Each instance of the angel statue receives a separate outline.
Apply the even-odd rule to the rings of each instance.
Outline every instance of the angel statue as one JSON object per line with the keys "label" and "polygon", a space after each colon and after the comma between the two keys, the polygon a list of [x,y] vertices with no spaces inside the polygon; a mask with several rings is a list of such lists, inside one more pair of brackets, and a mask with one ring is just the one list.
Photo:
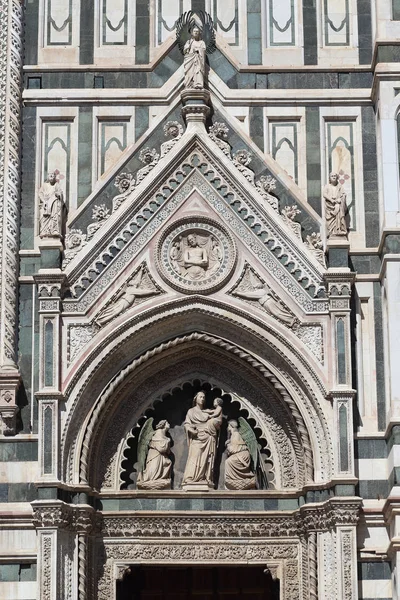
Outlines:
{"label": "angel statue", "polygon": [[202,11],[197,15],[190,11],[183,14],[177,22],[176,29],[176,34],[179,47],[184,57],[184,85],[186,89],[196,89],[201,90],[205,88],[206,68],[206,54],[212,53],[215,49],[215,36],[213,22],[209,14]]}
{"label": "angel statue", "polygon": [[232,490],[240,490],[255,489],[257,484],[256,471],[261,461],[259,461],[259,452],[256,437],[252,429],[243,417],[239,417],[238,423],[236,420],[230,420],[228,424],[228,439],[226,443],[226,451],[228,456],[225,462],[225,488]]}
{"label": "angel statue", "polygon": [[146,297],[158,293],[154,285],[142,267],[134,277],[126,284],[122,288],[115,298],[112,304],[104,309],[96,318],[97,325],[103,326],[115,317],[120,315],[124,311],[132,305],[137,297]]}
{"label": "angel statue", "polygon": [[153,426],[154,419],[150,418],[144,424],[140,432],[138,442],[138,472],[137,485],[138,489],[171,489],[171,469],[172,463],[169,457],[171,440],[166,433],[170,430],[170,425],[165,419],[159,422],[154,431]]}
{"label": "angel statue", "polygon": [[280,300],[275,298],[273,293],[269,286],[256,277],[250,268],[247,268],[244,276],[240,284],[232,293],[235,295],[251,301],[257,301],[263,307],[266,312],[275,318],[291,327],[293,326],[296,320],[294,316],[285,306]]}

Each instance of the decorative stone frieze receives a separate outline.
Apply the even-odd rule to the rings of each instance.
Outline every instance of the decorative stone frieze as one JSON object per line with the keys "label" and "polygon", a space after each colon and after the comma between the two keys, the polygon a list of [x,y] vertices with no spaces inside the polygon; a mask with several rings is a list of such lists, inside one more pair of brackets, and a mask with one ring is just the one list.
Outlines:
{"label": "decorative stone frieze", "polygon": [[289,515],[277,513],[273,514],[257,513],[251,516],[247,513],[241,514],[205,515],[203,512],[200,520],[197,512],[191,515],[187,513],[176,515],[165,513],[155,516],[146,516],[119,514],[103,514],[102,533],[105,537],[116,538],[200,538],[283,538],[290,538],[307,535],[311,532],[332,530],[339,526],[354,526],[358,523],[361,499],[355,498],[350,501],[347,498],[344,502],[337,499],[320,504],[307,505]]}

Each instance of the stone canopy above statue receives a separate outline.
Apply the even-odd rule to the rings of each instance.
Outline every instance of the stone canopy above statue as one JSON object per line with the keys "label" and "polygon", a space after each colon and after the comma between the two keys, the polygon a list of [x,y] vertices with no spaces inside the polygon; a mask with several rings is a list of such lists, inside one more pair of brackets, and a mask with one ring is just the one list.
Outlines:
{"label": "stone canopy above statue", "polygon": [[150,412],[146,420],[142,418],[133,430],[124,454],[126,459],[121,477],[123,489],[139,488],[144,490],[181,489],[188,491],[206,491],[214,489],[249,490],[273,488],[274,473],[273,461],[265,440],[254,429],[255,424],[229,394],[223,394],[220,389],[208,385],[202,386],[197,382],[191,387],[186,386],[181,390],[176,389]]}

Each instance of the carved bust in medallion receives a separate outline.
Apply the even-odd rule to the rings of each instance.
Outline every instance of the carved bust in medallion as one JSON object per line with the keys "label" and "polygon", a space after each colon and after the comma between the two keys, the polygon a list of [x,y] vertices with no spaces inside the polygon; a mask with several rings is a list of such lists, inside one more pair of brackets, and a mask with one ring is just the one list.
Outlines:
{"label": "carved bust in medallion", "polygon": [[157,255],[157,263],[163,278],[181,291],[187,292],[208,293],[221,286],[230,274],[235,263],[236,255],[236,250],[232,239],[222,226],[207,220],[195,222],[185,220],[177,223],[168,229],[162,237],[158,246]]}

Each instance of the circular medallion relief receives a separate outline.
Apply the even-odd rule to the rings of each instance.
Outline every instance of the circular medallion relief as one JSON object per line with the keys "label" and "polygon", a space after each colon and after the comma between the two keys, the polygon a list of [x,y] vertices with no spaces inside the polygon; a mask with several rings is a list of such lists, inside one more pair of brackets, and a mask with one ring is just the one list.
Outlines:
{"label": "circular medallion relief", "polygon": [[223,285],[232,272],[236,259],[236,250],[234,242],[229,233],[219,224],[206,219],[197,218],[197,220],[189,219],[179,220],[172,225],[162,234],[157,247],[157,264],[163,278],[171,284],[174,288],[186,293],[210,293]]}

